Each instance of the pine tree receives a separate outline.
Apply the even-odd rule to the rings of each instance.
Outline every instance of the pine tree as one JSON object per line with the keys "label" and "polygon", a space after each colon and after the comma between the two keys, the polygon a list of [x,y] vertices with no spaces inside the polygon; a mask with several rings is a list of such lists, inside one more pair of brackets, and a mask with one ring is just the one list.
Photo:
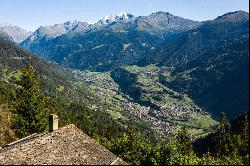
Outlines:
{"label": "pine tree", "polygon": [[177,140],[170,143],[171,151],[170,160],[169,164],[180,165],[197,165],[200,161],[200,160],[195,153],[193,149],[191,138],[186,127],[187,126],[183,126],[180,131],[179,131],[177,136]]}
{"label": "pine tree", "polygon": [[247,113],[246,113],[243,118],[241,128],[243,140],[247,143],[248,146],[249,136],[249,128],[248,117]]}
{"label": "pine tree", "polygon": [[216,149],[218,155],[221,156],[228,156],[226,155],[230,154],[230,149],[235,149],[233,148],[232,137],[230,131],[231,127],[229,122],[226,117],[226,114],[223,112],[222,111],[219,124],[218,133]]}
{"label": "pine tree", "polygon": [[240,152],[241,155],[247,157],[249,153],[249,128],[248,117],[248,113],[245,113],[245,115],[243,115],[243,118],[241,122],[240,135],[241,139]]}
{"label": "pine tree", "polygon": [[133,129],[128,129],[128,132],[123,134],[122,136],[117,138],[113,140],[112,141],[110,149],[112,152],[121,157],[126,161],[134,165],[143,165],[150,164],[148,165],[156,164],[158,161],[158,156],[157,152],[153,154],[154,150],[150,140],[149,139],[144,137],[139,133],[135,132],[135,130]]}
{"label": "pine tree", "polygon": [[22,75],[20,80],[16,82],[18,86],[16,90],[16,95],[17,99],[16,102],[16,119],[13,127],[19,137],[24,137],[33,133],[40,133],[42,132],[47,128],[48,124],[47,119],[46,98],[40,94],[38,78],[38,76],[31,64],[27,64],[21,71],[22,71]]}
{"label": "pine tree", "polygon": [[180,151],[184,152],[182,153],[184,154],[188,154],[192,151],[193,151],[192,141],[191,140],[190,136],[188,132],[188,130],[186,126],[183,126],[179,132],[178,133],[177,137],[177,141]]}

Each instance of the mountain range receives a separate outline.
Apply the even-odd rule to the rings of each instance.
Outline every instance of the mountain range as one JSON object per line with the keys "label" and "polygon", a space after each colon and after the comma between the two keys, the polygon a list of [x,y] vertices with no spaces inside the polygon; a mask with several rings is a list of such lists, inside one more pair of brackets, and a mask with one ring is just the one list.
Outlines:
{"label": "mountain range", "polygon": [[177,33],[191,28],[200,24],[197,22],[174,16],[166,12],[158,12],[147,16],[139,17],[135,17],[130,14],[122,13],[115,16],[111,16],[105,17],[96,23],[95,24],[79,23],[72,29],[71,29],[66,33],[64,26],[59,27],[59,24],[49,27],[41,27],[36,31],[26,40],[21,43],[21,46],[37,54],[39,54],[66,67],[76,68],[82,70],[86,69],[99,70],[97,71],[108,70],[126,64],[130,64],[142,58],[145,54],[149,54],[151,53],[164,42],[166,36],[172,33]]}
{"label": "mountain range", "polygon": [[19,44],[20,43],[30,36],[31,34],[31,32],[27,32],[27,31],[17,26],[12,25],[8,23],[2,22],[0,22],[0,36],[4,37],[6,39],[11,40]]}
{"label": "mountain range", "polygon": [[[134,96],[128,91],[131,87],[135,88],[137,95],[139,94],[140,86],[136,81],[129,85],[120,85],[126,78],[116,76],[124,72],[124,68],[134,65],[142,68],[146,68],[150,65],[155,65],[159,71],[157,74],[159,81],[159,85],[164,86],[182,94],[186,94],[193,99],[195,103],[205,110],[217,116],[219,112],[223,111],[227,112],[230,116],[234,116],[237,112],[247,110],[249,106],[248,98],[249,82],[248,80],[249,50],[247,46],[249,42],[249,13],[242,11],[230,12],[211,20],[199,22],[172,15],[171,13],[159,11],[146,16],[137,16],[123,12],[113,16],[107,16],[92,24],[75,20],[51,26],[42,26],[29,36],[22,37],[23,41],[20,43],[21,39],[10,34],[9,31],[4,31],[10,38],[20,44],[20,46],[50,61],[55,62],[64,67],[84,71],[89,70],[93,72],[111,72],[110,76],[114,79],[119,86],[123,87],[123,92],[133,98],[137,98],[137,102],[142,103],[146,103],[152,106],[155,101],[147,99],[146,101],[141,99],[145,92],[138,96]],[[4,23],[0,27],[16,27]],[[131,76],[136,73],[132,73],[125,76]]]}

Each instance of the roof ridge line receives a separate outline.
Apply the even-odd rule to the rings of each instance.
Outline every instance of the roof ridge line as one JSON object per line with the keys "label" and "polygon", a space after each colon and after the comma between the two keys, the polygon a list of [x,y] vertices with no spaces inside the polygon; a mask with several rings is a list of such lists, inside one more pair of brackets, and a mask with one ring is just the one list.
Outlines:
{"label": "roof ridge line", "polygon": [[14,146],[18,144],[22,143],[26,141],[28,141],[32,139],[36,138],[44,134],[35,133],[33,134],[28,136],[16,141],[10,143],[5,145],[0,148],[1,149],[9,147]]}
{"label": "roof ridge line", "polygon": [[36,133],[32,134],[28,136],[18,140],[10,143],[6,145],[8,146],[13,145],[13,144],[21,142],[34,136],[38,134],[39,133]]}
{"label": "roof ridge line", "polygon": [[112,161],[110,165],[113,165],[121,158],[117,157],[113,162]]}

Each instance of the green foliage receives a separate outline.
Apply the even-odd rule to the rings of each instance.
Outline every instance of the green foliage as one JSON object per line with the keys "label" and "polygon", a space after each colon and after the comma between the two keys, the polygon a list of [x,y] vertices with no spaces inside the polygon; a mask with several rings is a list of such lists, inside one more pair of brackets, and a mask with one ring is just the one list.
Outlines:
{"label": "green foliage", "polygon": [[[240,131],[239,129],[240,135],[242,140],[240,148],[239,148],[241,156],[247,156],[248,159],[249,149],[249,127],[248,116],[246,113],[244,116],[243,114],[243,119],[241,120]],[[249,160],[245,160],[248,161],[249,163]]]}
{"label": "green foliage", "polygon": [[230,124],[226,117],[225,113],[223,111],[221,114],[221,118],[219,123],[218,136],[217,141],[218,139],[218,146],[216,146],[216,152],[217,152],[219,156],[223,156],[228,154],[232,151],[230,150],[236,149],[233,147],[232,140],[231,136],[229,132],[230,132]]}
{"label": "green foliage", "polygon": [[[201,150],[204,146],[209,149],[210,149],[202,158],[202,164],[210,164],[208,163],[214,164],[227,165],[225,164],[232,165],[237,165],[248,164],[249,162],[248,137],[248,133],[246,133],[248,130],[248,126],[247,113],[240,116],[230,122],[228,121],[226,116],[225,113],[221,113],[220,123],[219,124],[216,133],[211,134],[206,137],[196,141],[197,142],[201,141],[198,145]],[[196,146],[196,150],[197,149],[197,145],[195,142]]]}
{"label": "green foliage", "polygon": [[138,134],[132,131],[127,132],[129,133],[124,134],[120,137],[116,139],[112,140],[110,150],[111,148],[111,151],[118,155],[126,161],[132,164],[137,165],[142,164],[147,160],[152,149],[153,148],[149,139],[145,138]]}
{"label": "green foliage", "polygon": [[171,146],[172,150],[170,157],[170,160],[169,164],[172,165],[198,165],[200,161],[200,160],[194,152],[192,150],[191,152],[187,154],[183,154],[178,148],[177,146],[177,149],[175,144],[174,144]]}
{"label": "green foliage", "polygon": [[180,129],[182,130],[178,132],[177,139],[177,146],[180,151],[184,154],[188,154],[192,152],[193,150],[192,144],[190,136],[188,132],[188,129],[184,126]]}
{"label": "green foliage", "polygon": [[48,112],[46,108],[46,97],[42,96],[39,89],[39,85],[37,73],[34,71],[33,67],[29,64],[21,70],[23,74],[20,79],[17,83],[18,87],[16,91],[16,120],[13,126],[13,127],[16,131],[19,137],[24,137],[29,135],[33,133],[39,133],[43,132],[47,128],[48,122],[47,118]]}
{"label": "green foliage", "polygon": [[158,143],[153,143],[147,138],[139,134],[132,130],[118,138],[114,139],[110,142],[109,147],[111,151],[119,156],[129,163],[136,165],[170,165],[174,164],[183,165],[193,165],[198,164],[202,159],[198,158],[193,149],[191,140],[186,128],[185,127],[177,134],[177,140],[168,142],[166,141],[162,142],[158,140]]}
{"label": "green foliage", "polygon": [[183,126],[177,135],[176,141],[171,142],[169,146],[170,146],[170,149],[172,149],[170,155],[170,159],[169,164],[188,165],[194,165],[198,164],[200,159],[198,158],[193,149],[193,148],[190,136],[186,127],[184,126]]}

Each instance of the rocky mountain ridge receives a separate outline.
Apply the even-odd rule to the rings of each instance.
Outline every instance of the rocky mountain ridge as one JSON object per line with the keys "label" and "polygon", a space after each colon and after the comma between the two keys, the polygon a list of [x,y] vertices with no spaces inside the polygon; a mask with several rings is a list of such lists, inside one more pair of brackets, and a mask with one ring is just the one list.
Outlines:
{"label": "rocky mountain ridge", "polygon": [[4,37],[6,39],[11,40],[19,44],[20,43],[26,39],[27,39],[27,38],[31,33],[32,32],[27,32],[27,31],[17,26],[15,26],[5,22],[0,22],[0,36]]}

